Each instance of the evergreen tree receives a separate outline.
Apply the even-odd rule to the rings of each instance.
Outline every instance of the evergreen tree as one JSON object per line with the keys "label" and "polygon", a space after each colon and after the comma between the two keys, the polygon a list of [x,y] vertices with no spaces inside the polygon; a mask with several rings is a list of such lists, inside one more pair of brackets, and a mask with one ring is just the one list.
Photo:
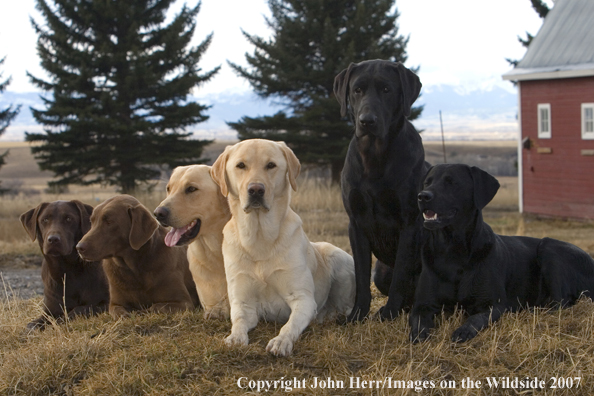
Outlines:
{"label": "evergreen tree", "polygon": [[[20,105],[16,106],[10,105],[4,109],[0,109],[0,136],[4,133],[6,129],[10,124],[13,119],[17,116],[20,110]],[[0,71],[0,94],[5,91],[10,82],[10,78],[5,79],[7,80],[2,81],[2,77],[3,73]],[[4,153],[0,154],[0,169],[5,163],[5,157],[9,154],[9,150],[6,150]],[[0,66],[5,62],[5,57],[0,60]],[[4,190],[0,189],[0,193]]]}
{"label": "evergreen tree", "polygon": [[140,184],[160,176],[159,166],[166,164],[170,167],[199,162],[203,147],[211,141],[192,140],[186,128],[209,118],[203,113],[208,107],[187,99],[191,89],[209,80],[219,68],[201,74],[198,62],[211,41],[212,33],[196,47],[188,47],[193,35],[200,3],[193,8],[183,7],[170,24],[164,24],[166,12],[174,0],[136,0],[116,1],[94,0],[54,0],[53,6],[44,0],[37,0],[37,6],[45,20],[45,26],[31,20],[38,36],[37,50],[43,67],[51,77],[47,81],[28,74],[35,85],[52,95],[43,98],[46,110],[31,109],[36,120],[45,126],[44,133],[26,133],[27,141],[44,143],[32,148],[41,169],[53,171],[60,179],[50,182],[50,186],[61,187],[71,184],[105,184],[119,186],[122,192],[131,192]]}
{"label": "evergreen tree", "polygon": [[[533,8],[538,14],[540,18],[544,19],[550,10],[548,6],[541,0],[530,0]],[[526,33],[526,39],[519,36],[517,38],[520,43],[526,48],[529,46],[534,37],[534,36],[527,32]],[[506,57],[506,60],[511,66],[516,67],[520,60],[514,60]]]}
{"label": "evergreen tree", "polygon": [[[340,107],[333,94],[334,77],[351,63],[376,58],[405,62],[408,38],[398,35],[397,19],[399,15],[394,6],[395,0],[269,0],[272,17],[266,21],[273,32],[272,38],[268,40],[243,32],[248,41],[256,47],[253,54],[246,54],[246,59],[250,67],[245,68],[229,62],[231,66],[241,77],[246,78],[259,96],[271,99],[285,106],[286,110],[271,116],[253,118],[246,117],[227,124],[237,131],[240,139],[259,137],[285,141],[304,163],[331,166],[333,182],[338,182],[348,146],[353,134],[353,126],[340,116]],[[416,107],[410,119],[420,116],[422,108]]]}

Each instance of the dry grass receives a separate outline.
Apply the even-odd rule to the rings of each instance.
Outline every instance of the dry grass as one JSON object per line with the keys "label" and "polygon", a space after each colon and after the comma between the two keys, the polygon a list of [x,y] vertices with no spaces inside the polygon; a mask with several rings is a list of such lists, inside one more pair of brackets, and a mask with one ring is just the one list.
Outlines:
{"label": "dry grass", "polygon": [[[418,394],[413,385],[436,386],[420,393],[434,395],[519,394],[511,389],[494,391],[486,383],[486,377],[533,378],[544,380],[547,388],[538,394],[586,395],[594,393],[593,363],[594,339],[593,303],[586,300],[565,311],[508,314],[469,343],[457,346],[449,341],[450,334],[463,319],[460,314],[441,320],[441,325],[430,341],[421,345],[411,345],[408,341],[408,328],[405,316],[386,324],[371,320],[361,324],[342,326],[331,323],[310,326],[298,341],[292,357],[275,359],[264,351],[267,341],[278,332],[279,324],[262,323],[252,332],[250,346],[229,348],[222,343],[230,328],[230,322],[205,321],[199,313],[191,312],[173,315],[138,315],[115,322],[106,314],[91,319],[77,319],[65,325],[53,326],[44,332],[24,333],[23,326],[28,318],[37,314],[39,309],[36,301],[13,300],[0,304],[2,327],[0,334],[0,393],[10,395],[215,395],[243,394],[251,389],[239,389],[238,380],[245,378],[239,385],[246,386],[248,381],[298,380],[308,388],[295,389],[294,394],[366,394],[385,395],[396,394],[392,388],[366,389],[353,387],[350,381],[403,381],[414,388],[402,390],[397,394]],[[581,378],[580,388],[553,390],[549,388],[552,378]],[[482,382],[481,389],[463,389],[462,380],[469,379]],[[310,388],[316,383],[331,378],[335,383],[333,389]],[[441,389],[442,380],[447,382],[453,389]],[[271,394],[285,394],[284,389],[273,389]]]}
{"label": "dry grass", "polygon": [[[300,338],[291,357],[275,358],[265,352],[266,343],[278,332],[280,324],[261,323],[250,334],[251,341],[248,347],[227,348],[222,340],[230,333],[231,324],[227,321],[205,321],[200,311],[171,315],[147,314],[114,321],[107,314],[52,326],[44,332],[27,333],[24,329],[27,322],[41,313],[41,299],[24,300],[0,299],[0,395],[188,395],[287,394],[285,386],[268,391],[246,388],[247,381],[290,381],[295,389],[289,394],[346,395],[492,395],[540,394],[547,395],[594,395],[594,303],[585,300],[570,309],[549,312],[542,310],[504,315],[500,321],[466,344],[458,345],[448,341],[452,332],[464,319],[461,313],[439,319],[440,325],[429,342],[419,345],[409,344],[406,314],[391,322],[382,323],[372,319],[360,324],[342,326],[332,323],[312,324]],[[348,218],[344,212],[338,187],[302,180],[291,204],[302,218],[306,232],[312,241],[326,240],[350,252],[347,231]],[[525,235],[541,236],[548,235],[572,242],[593,253],[593,223],[529,219],[522,222]],[[4,254],[26,237],[18,220],[19,214],[46,199],[51,201],[57,197],[40,195],[30,198],[1,198],[0,203],[0,248]],[[484,215],[497,233],[515,234],[523,220],[514,210],[517,188],[515,178],[500,179],[503,187]],[[535,378],[544,381],[545,389],[534,392],[523,389],[490,389],[486,377]],[[89,195],[64,195],[63,199],[77,198],[89,203],[106,198],[114,192],[95,192]],[[139,199],[153,209],[163,197],[161,189],[153,194],[140,194]],[[551,378],[573,378],[572,389],[551,389]],[[373,288],[372,312],[377,311],[386,300]],[[379,388],[351,386],[351,381],[382,381]],[[328,379],[335,381],[331,388],[310,387]],[[405,385],[406,389],[381,388],[387,377],[395,387]],[[470,389],[462,380],[482,381],[480,387]],[[575,376],[582,379],[577,389]]]}

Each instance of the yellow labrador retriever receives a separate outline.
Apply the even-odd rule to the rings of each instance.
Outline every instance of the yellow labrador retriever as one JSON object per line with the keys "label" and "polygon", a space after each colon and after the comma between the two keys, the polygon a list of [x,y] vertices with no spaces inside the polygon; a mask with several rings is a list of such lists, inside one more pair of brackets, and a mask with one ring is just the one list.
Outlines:
{"label": "yellow labrador retriever", "polygon": [[230,303],[232,327],[231,334],[226,339],[227,345],[248,345],[248,331],[255,327],[260,318],[270,321],[286,322],[279,334],[268,343],[266,351],[278,356],[288,356],[292,351],[294,343],[314,318],[319,321],[338,314],[348,315],[354,303],[355,282],[353,258],[342,250],[328,243],[311,243],[303,231],[301,218],[290,208],[291,188],[296,191],[296,179],[300,171],[300,163],[294,154],[284,143],[258,139],[252,139],[227,147],[214,164],[211,171],[213,178],[229,201],[232,217],[224,228],[223,251]]}
{"label": "yellow labrador retriever", "polygon": [[167,196],[155,210],[154,215],[163,226],[171,226],[172,228],[165,238],[165,244],[171,247],[189,244],[187,255],[190,268],[204,312],[204,318],[229,319],[229,304],[222,250],[223,228],[230,218],[230,214],[227,200],[221,193],[219,188],[212,179],[210,173],[210,166],[202,165],[189,165],[175,168],[167,185]]}

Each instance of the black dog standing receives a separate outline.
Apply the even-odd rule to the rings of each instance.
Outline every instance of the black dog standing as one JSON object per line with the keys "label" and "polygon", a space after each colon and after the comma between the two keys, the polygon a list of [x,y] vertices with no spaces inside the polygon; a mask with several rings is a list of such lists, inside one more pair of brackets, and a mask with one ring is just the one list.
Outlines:
{"label": "black dog standing", "polygon": [[388,301],[380,311],[381,318],[391,319],[397,316],[403,308],[412,306],[416,280],[421,269],[420,252],[420,238],[422,231],[422,220],[416,201],[421,179],[428,169],[420,136],[408,119],[412,105],[420,93],[421,85],[419,78],[400,63],[381,60],[373,60],[351,65],[334,79],[334,93],[341,106],[341,115],[349,114],[355,126],[355,134],[349,146],[342,175],[342,200],[349,218],[349,236],[355,262],[356,280],[356,301],[348,321],[358,321],[364,319],[369,312],[371,299],[370,282],[372,253],[384,263],[393,268]]}
{"label": "black dog standing", "polygon": [[418,205],[424,216],[424,226],[430,231],[422,249],[423,270],[420,276],[413,309],[410,316],[411,340],[416,342],[425,340],[434,326],[434,316],[444,309],[451,311],[458,303],[470,316],[452,335],[452,340],[458,342],[468,341],[491,322],[497,321],[504,311],[515,311],[528,307],[564,307],[574,304],[582,294],[589,297],[594,296],[594,261],[586,252],[571,244],[553,239],[498,235],[483,221],[482,210],[494,197],[500,185],[494,177],[478,168],[465,165],[434,165],[426,176],[423,189],[418,196]]}
{"label": "black dog standing", "polygon": [[72,318],[77,315],[88,315],[100,313],[107,310],[109,302],[109,291],[106,277],[101,262],[84,262],[79,256],[75,246],[90,228],[90,215],[93,211],[93,207],[76,200],[70,201],[57,201],[50,203],[44,203],[20,215],[20,221],[33,242],[37,239],[43,255],[42,268],[42,279],[44,286],[44,315],[26,325],[29,329],[38,328],[43,329],[51,317],[59,319],[65,314]]}

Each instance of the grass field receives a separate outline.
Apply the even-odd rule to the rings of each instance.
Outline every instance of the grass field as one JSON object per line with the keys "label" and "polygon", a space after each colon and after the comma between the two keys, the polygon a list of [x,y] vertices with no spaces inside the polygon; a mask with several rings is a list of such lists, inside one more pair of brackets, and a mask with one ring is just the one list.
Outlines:
{"label": "grass field", "polygon": [[[251,332],[249,347],[226,347],[223,340],[230,332],[231,324],[227,321],[205,321],[200,311],[173,315],[141,314],[115,321],[105,314],[92,318],[74,320],[62,325],[54,325],[45,331],[28,333],[24,330],[26,323],[41,313],[41,300],[0,299],[0,395],[216,395],[249,394],[380,395],[511,395],[522,394],[557,395],[594,395],[594,304],[588,300],[562,311],[538,310],[507,315],[469,342],[461,345],[451,343],[448,338],[464,318],[461,312],[439,319],[439,327],[429,342],[412,346],[408,340],[407,315],[384,323],[371,319],[361,324],[341,326],[334,323],[312,324],[300,338],[291,357],[275,358],[264,352],[267,343],[282,326],[274,323],[261,323]],[[594,223],[524,218],[517,214],[517,183],[514,177],[498,178],[503,187],[485,212],[485,218],[497,233],[512,235],[518,232],[539,237],[548,236],[572,242],[594,254]],[[303,220],[305,230],[311,241],[328,241],[350,252],[347,231],[348,219],[342,206],[338,187],[301,178],[292,205]],[[28,241],[17,216],[40,202],[59,198],[39,191],[0,199],[0,253],[5,254],[37,254],[37,245]],[[59,199],[76,198],[94,204],[112,195],[113,191],[74,188]],[[139,199],[152,210],[164,195],[162,189],[150,194],[139,194]],[[527,378],[543,390],[501,388]],[[386,300],[374,289],[372,312],[376,312]],[[0,172],[0,181],[13,180],[5,175],[13,170],[7,165]],[[30,173],[21,173],[16,175],[27,188]],[[498,389],[488,382],[499,381]]]}

